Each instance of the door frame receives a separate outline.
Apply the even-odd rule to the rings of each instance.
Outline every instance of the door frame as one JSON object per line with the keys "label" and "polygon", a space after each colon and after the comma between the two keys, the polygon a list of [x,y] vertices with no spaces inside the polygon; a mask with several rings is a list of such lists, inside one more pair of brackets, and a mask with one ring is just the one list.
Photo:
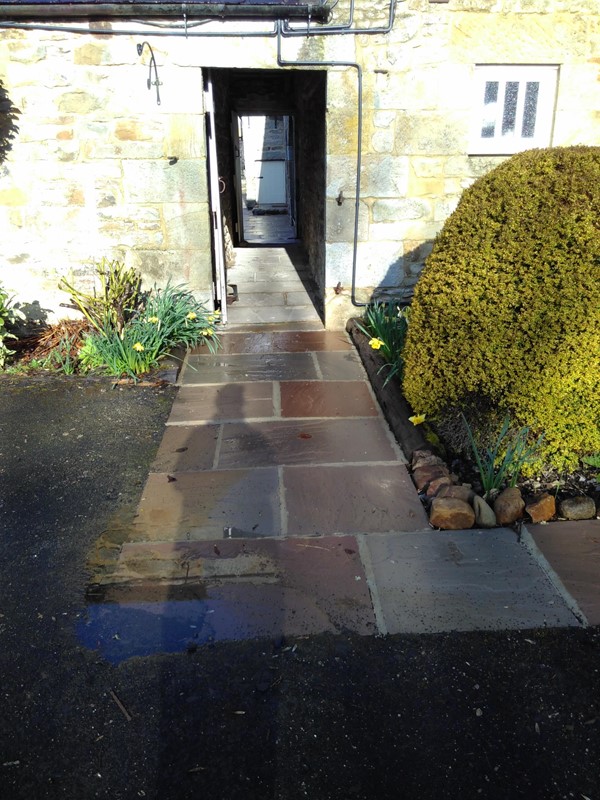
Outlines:
{"label": "door frame", "polygon": [[220,182],[217,153],[214,98],[211,69],[206,69],[204,94],[207,149],[207,164],[211,229],[213,257],[213,277],[214,301],[220,305],[221,315],[221,324],[227,324],[227,284],[226,265],[224,245],[224,236],[220,198]]}
{"label": "door frame", "polygon": [[244,162],[246,181],[248,166],[246,160],[246,155],[243,150],[242,117],[258,117],[281,116],[286,120],[285,163],[285,180],[286,200],[292,229],[295,237],[297,234],[297,225],[296,210],[297,206],[296,185],[295,144],[294,136],[295,124],[294,115],[286,111],[276,113],[271,110],[267,113],[260,110],[245,110],[233,109],[231,113],[231,126],[234,160],[235,182],[235,204],[237,212],[237,234],[239,243],[245,242],[244,219],[244,205],[242,187],[242,158]]}

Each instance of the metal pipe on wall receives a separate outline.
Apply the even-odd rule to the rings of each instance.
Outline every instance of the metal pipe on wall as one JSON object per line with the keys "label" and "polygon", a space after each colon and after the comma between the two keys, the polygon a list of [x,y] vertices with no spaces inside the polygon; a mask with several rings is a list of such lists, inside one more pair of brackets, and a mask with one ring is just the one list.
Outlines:
{"label": "metal pipe on wall", "polygon": [[199,38],[220,37],[232,38],[241,37],[270,38],[277,37],[277,65],[284,67],[292,66],[311,67],[338,67],[355,69],[357,73],[357,147],[352,267],[351,294],[351,302],[356,307],[365,307],[367,303],[356,301],[356,281],[361,181],[363,110],[362,104],[363,88],[363,78],[362,67],[357,62],[324,60],[287,61],[283,59],[281,46],[283,38],[308,37],[318,35],[366,35],[387,34],[392,30],[395,18],[395,5],[402,0],[390,0],[387,25],[376,28],[352,28],[355,0],[351,0],[349,19],[344,25],[334,26],[311,27],[310,8],[307,6],[307,26],[302,28],[290,28],[290,19],[274,21],[272,30],[263,31],[252,30],[248,31],[199,31],[194,28],[213,20],[206,20],[190,23],[185,18],[183,23],[167,23],[161,28],[158,24],[139,21],[134,24],[147,26],[139,30],[122,29],[112,30],[85,28],[69,25],[16,22],[0,22],[0,29],[34,30],[68,32],[86,35],[118,35]]}

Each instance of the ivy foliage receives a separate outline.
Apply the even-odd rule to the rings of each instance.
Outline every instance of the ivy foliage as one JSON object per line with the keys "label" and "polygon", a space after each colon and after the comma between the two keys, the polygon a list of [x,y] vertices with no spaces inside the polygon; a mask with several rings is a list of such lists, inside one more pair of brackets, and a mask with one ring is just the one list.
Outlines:
{"label": "ivy foliage", "polygon": [[7,93],[1,80],[0,81],[0,165],[5,160],[6,156],[11,148],[13,140],[16,136],[19,130],[16,122],[20,113],[19,109],[14,106]]}
{"label": "ivy foliage", "polygon": [[408,400],[418,412],[441,417],[451,408],[469,410],[469,404],[480,401],[510,414],[516,426],[529,426],[533,436],[543,435],[542,463],[558,469],[573,469],[581,457],[600,452],[600,147],[579,146],[527,151],[505,161],[465,191],[458,206],[438,236],[416,288],[406,346],[404,389]]}

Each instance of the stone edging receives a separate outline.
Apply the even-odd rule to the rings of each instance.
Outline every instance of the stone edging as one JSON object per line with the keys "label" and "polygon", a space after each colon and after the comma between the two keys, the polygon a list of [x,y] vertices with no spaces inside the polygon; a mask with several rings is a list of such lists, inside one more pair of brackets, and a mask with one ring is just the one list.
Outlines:
{"label": "stone edging", "polygon": [[404,397],[398,380],[394,378],[385,386],[385,372],[378,371],[386,364],[383,358],[369,346],[367,337],[359,330],[356,319],[350,319],[346,325],[346,329],[354,344],[369,378],[374,393],[392,432],[401,446],[406,457],[410,460],[414,451],[435,450],[425,438],[421,429],[410,422],[409,418],[414,412]]}

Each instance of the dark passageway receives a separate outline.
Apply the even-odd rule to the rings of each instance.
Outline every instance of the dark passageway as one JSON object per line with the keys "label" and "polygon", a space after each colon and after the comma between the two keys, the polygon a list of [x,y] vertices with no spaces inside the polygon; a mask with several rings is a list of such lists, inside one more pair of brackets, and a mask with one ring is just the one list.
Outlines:
{"label": "dark passageway", "polygon": [[229,323],[236,324],[283,322],[301,323],[322,326],[325,276],[325,119],[326,75],[325,71],[249,70],[211,70],[215,107],[215,121],[221,212],[223,224]]}

